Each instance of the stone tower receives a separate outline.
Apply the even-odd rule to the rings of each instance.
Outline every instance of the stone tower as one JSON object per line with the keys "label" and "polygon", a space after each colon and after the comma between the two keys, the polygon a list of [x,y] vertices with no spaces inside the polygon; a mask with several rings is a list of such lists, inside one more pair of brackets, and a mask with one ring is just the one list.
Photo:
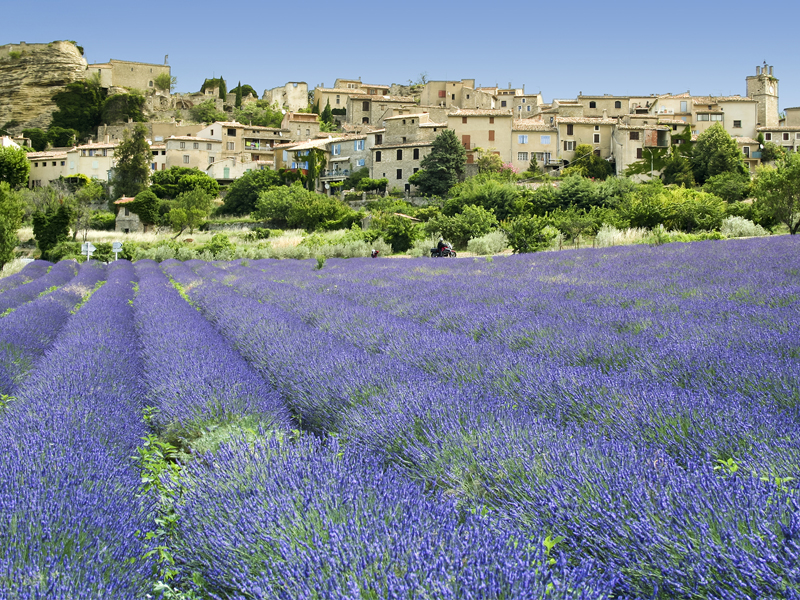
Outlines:
{"label": "stone tower", "polygon": [[756,67],[756,76],[747,76],[746,80],[747,96],[757,101],[757,125],[773,127],[779,125],[778,92],[778,80],[773,74],[773,67],[764,63],[763,67]]}

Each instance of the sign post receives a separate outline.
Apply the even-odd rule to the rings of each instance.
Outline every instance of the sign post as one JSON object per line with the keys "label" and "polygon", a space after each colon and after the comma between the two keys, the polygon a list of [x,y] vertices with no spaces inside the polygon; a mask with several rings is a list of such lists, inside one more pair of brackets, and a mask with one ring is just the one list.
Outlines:
{"label": "sign post", "polygon": [[86,253],[87,259],[87,260],[91,258],[92,253],[96,250],[96,248],[92,243],[88,242],[84,242],[82,245],[81,251],[82,253]]}
{"label": "sign post", "polygon": [[120,242],[113,242],[112,245],[112,251],[114,252],[115,258],[115,262],[118,258],[118,253],[122,251],[122,243]]}

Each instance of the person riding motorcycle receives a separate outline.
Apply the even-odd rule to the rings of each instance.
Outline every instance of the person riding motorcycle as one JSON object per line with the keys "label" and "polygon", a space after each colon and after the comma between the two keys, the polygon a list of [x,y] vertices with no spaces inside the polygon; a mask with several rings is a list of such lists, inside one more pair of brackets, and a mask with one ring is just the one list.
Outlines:
{"label": "person riding motorcycle", "polygon": [[443,248],[448,247],[448,244],[443,240],[443,236],[438,239],[437,247],[437,251],[441,252]]}

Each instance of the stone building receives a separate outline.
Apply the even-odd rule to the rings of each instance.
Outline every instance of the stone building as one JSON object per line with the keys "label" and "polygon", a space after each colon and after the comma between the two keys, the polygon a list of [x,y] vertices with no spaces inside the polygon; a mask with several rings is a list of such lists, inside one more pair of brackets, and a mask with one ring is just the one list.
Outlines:
{"label": "stone building", "polygon": [[135,197],[122,197],[114,202],[116,210],[115,231],[121,233],[133,233],[143,231],[144,227],[140,220],[138,215],[130,211],[127,205],[134,201]]}
{"label": "stone building", "polygon": [[512,124],[511,153],[511,164],[521,172],[528,170],[531,160],[535,158],[538,166],[546,173],[559,164],[558,158],[558,132],[557,128],[541,119],[515,119]]}
{"label": "stone building", "polygon": [[308,84],[305,82],[288,82],[283,86],[265,90],[261,99],[268,101],[270,105],[274,104],[291,112],[295,112],[308,107]]}
{"label": "stone building", "polygon": [[458,109],[448,113],[447,127],[455,132],[467,151],[467,164],[472,163],[476,161],[475,149],[479,148],[499,154],[503,163],[512,162],[512,125],[513,117],[511,108],[504,109],[486,109],[482,110],[464,109]]}
{"label": "stone building", "polygon": [[779,125],[778,80],[773,73],[773,67],[766,64],[761,67],[756,67],[756,75],[746,77],[746,95],[758,103],[757,114],[757,125],[763,127],[771,127]]}
{"label": "stone building", "polygon": [[164,65],[111,59],[106,63],[92,64],[87,66],[87,74],[100,74],[101,87],[108,88],[116,87],[139,90],[143,92],[155,89],[155,80],[159,75],[164,74],[171,77],[171,69],[169,65]]}

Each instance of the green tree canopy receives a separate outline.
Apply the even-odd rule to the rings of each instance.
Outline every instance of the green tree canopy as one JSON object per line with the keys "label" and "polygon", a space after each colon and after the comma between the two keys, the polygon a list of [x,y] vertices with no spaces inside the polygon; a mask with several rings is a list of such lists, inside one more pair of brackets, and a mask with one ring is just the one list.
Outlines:
{"label": "green tree canopy", "polygon": [[229,117],[227,112],[217,110],[216,105],[214,100],[210,99],[189,108],[189,114],[193,120],[200,123],[212,123],[218,121],[226,121]]}
{"label": "green tree canopy", "polygon": [[6,182],[11,188],[15,188],[27,185],[30,172],[30,163],[27,157],[27,153],[24,149],[10,146],[6,147],[0,147],[0,182]]}
{"label": "green tree canopy", "polygon": [[322,112],[320,116],[320,121],[327,124],[332,125],[334,121],[329,99],[328,98],[326,106]]}
{"label": "green tree canopy", "polygon": [[53,147],[70,147],[76,144],[78,138],[79,132],[73,129],[64,128],[55,126],[51,126],[47,132],[48,140]]}
{"label": "green tree canopy", "polygon": [[113,175],[112,182],[115,197],[134,196],[147,187],[150,175],[150,168],[149,164],[151,153],[150,147],[146,139],[147,129],[143,124],[139,123],[134,128],[132,133],[126,128],[123,133],[123,141],[116,147],[115,154],[116,164]]}
{"label": "green tree canopy", "polygon": [[276,103],[271,104],[266,100],[256,100],[258,101],[248,103],[240,108],[234,109],[234,117],[237,122],[267,127],[280,127],[283,118],[283,114]]}
{"label": "green tree canopy", "polygon": [[542,217],[526,215],[520,215],[504,224],[503,231],[506,235],[513,252],[518,253],[534,252],[547,249],[557,235],[557,231],[547,226],[547,220]]}
{"label": "green tree canopy", "polygon": [[593,146],[589,144],[581,144],[576,147],[573,160],[568,167],[562,170],[562,175],[572,175],[576,174],[587,178],[603,180],[612,174],[612,168],[610,163],[602,158],[594,152]]}
{"label": "green tree canopy", "polygon": [[754,188],[759,209],[765,211],[779,222],[785,224],[792,235],[796,234],[800,228],[800,153],[789,153],[786,157],[778,160],[775,166],[764,166],[759,168]]}
{"label": "green tree canopy", "polygon": [[743,154],[736,142],[720,123],[716,123],[698,137],[692,151],[691,162],[695,181],[702,186],[709,178],[724,172],[732,172],[744,175],[748,174],[743,158]]}
{"label": "green tree canopy", "polygon": [[504,179],[501,175],[490,173],[472,177],[454,186],[450,191],[450,197],[445,201],[443,212],[447,215],[452,216],[463,211],[465,206],[474,205],[493,211],[498,219],[504,220],[519,212],[523,194],[521,188],[516,184]]}
{"label": "green tree canopy", "polygon": [[130,93],[116,94],[108,97],[104,102],[101,117],[102,122],[107,124],[122,123],[128,122],[130,118],[135,122],[144,122],[146,119],[143,111],[145,102],[145,97],[138,93],[132,92]]}
{"label": "green tree canopy", "polygon": [[54,94],[53,99],[58,108],[53,114],[52,125],[58,127],[79,131],[79,138],[84,139],[93,134],[101,123],[101,117],[107,93],[100,86],[99,77],[93,77],[82,81],[78,81],[68,84],[63,91]]}
{"label": "green tree canopy", "polygon": [[242,87],[240,81],[235,89],[235,108],[239,110],[242,106]]}
{"label": "green tree canopy", "polygon": [[63,202],[56,207],[48,207],[44,212],[38,211],[32,215],[33,233],[43,259],[48,259],[50,251],[58,244],[68,239],[69,235],[70,224],[75,216],[68,202]]}
{"label": "green tree canopy", "polygon": [[662,175],[663,182],[668,185],[673,184],[689,188],[693,187],[695,183],[691,163],[684,155],[673,151],[666,160]]}
{"label": "green tree canopy", "polygon": [[279,227],[302,228],[308,231],[333,229],[350,226],[356,219],[356,213],[340,200],[304,189],[298,181],[290,186],[280,186],[260,193],[253,216],[270,222]]}
{"label": "green tree canopy", "polygon": [[213,198],[200,189],[195,189],[179,194],[174,203],[174,206],[167,215],[174,230],[179,232],[188,227],[192,233],[197,226],[207,217],[211,210]]}
{"label": "green tree canopy", "polygon": [[22,131],[23,136],[31,140],[31,145],[34,151],[41,152],[46,150],[49,141],[48,139],[47,132],[39,128],[27,128]]}
{"label": "green tree canopy", "polygon": [[160,199],[173,199],[183,192],[199,188],[212,197],[217,197],[219,193],[219,185],[216,180],[196,168],[178,167],[174,166],[168,169],[152,173],[150,190]]}
{"label": "green tree canopy", "polygon": [[4,182],[0,182],[0,271],[8,263],[14,259],[14,250],[18,242],[17,232],[22,223],[24,212],[24,204],[18,193],[11,189],[8,183]]}
{"label": "green tree canopy", "polygon": [[749,176],[734,172],[724,172],[707,179],[702,191],[713,194],[727,202],[737,202],[749,197],[751,190],[751,181]]}
{"label": "green tree canopy", "polygon": [[251,95],[258,99],[258,95],[253,87],[247,84],[243,84],[239,83],[236,88],[230,90],[231,93],[235,93],[237,94],[241,93],[242,98],[246,97],[249,95]]}
{"label": "green tree canopy", "polygon": [[466,151],[463,145],[457,138],[454,131],[450,129],[445,129],[435,138],[430,153],[420,161],[420,170],[409,178],[410,182],[418,186],[420,193],[426,196],[444,196],[459,180],[464,175],[466,160]]}
{"label": "green tree canopy", "polygon": [[151,189],[147,189],[140,192],[135,196],[135,200],[127,205],[130,211],[137,215],[144,226],[146,232],[148,226],[158,223],[159,219],[159,199]]}
{"label": "green tree canopy", "polygon": [[167,91],[172,92],[177,84],[177,78],[167,73],[161,73],[154,79],[154,84],[156,88],[161,91]]}
{"label": "green tree canopy", "polygon": [[252,213],[256,208],[256,203],[261,193],[282,184],[280,173],[270,170],[251,170],[231,183],[224,198],[224,203],[220,210],[223,214],[244,215]]}

